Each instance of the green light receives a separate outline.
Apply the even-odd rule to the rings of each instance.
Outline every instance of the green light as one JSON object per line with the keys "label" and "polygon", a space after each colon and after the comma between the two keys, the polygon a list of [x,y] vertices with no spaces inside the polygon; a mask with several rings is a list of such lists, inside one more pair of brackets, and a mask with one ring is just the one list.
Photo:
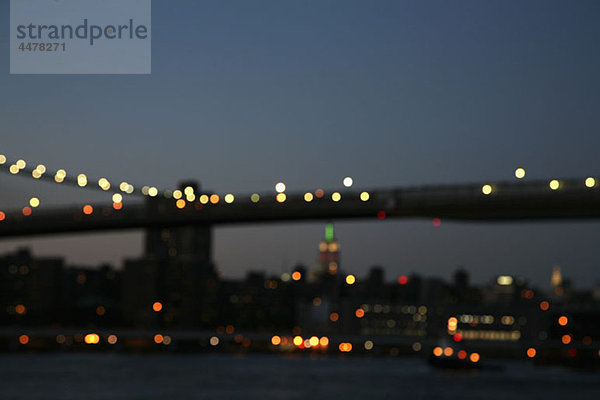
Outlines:
{"label": "green light", "polygon": [[325,240],[328,242],[330,242],[334,240],[334,229],[333,224],[329,223],[327,223],[325,229]]}

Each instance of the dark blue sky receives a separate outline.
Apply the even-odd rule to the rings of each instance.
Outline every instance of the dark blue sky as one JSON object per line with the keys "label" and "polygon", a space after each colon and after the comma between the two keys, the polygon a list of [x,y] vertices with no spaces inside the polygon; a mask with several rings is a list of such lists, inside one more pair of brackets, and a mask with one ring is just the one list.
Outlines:
{"label": "dark blue sky", "polygon": [[[172,188],[180,178],[197,178],[208,188],[221,192],[266,191],[282,179],[290,190],[340,187],[343,176],[354,176],[356,187],[369,187],[511,179],[515,167],[525,167],[528,178],[583,177],[600,173],[599,148],[600,106],[600,4],[596,1],[389,1],[206,2],[201,1],[153,1],[153,73],[148,76],[21,76],[8,74],[9,1],[0,4],[0,73],[0,153],[93,176]],[[599,223],[483,224],[445,224],[434,229],[429,221],[339,222],[337,232],[343,248],[343,268],[362,275],[372,263],[385,266],[390,277],[411,271],[446,276],[459,264],[470,270],[478,282],[498,273],[519,273],[546,287],[552,265],[559,264],[580,285],[600,280],[595,253]],[[215,260],[226,275],[239,276],[249,268],[278,272],[299,261],[311,266],[315,261],[323,224],[284,224],[216,230]],[[63,254],[72,262],[118,261],[141,253],[141,235],[137,233],[0,242],[0,252],[28,242],[40,255]],[[110,199],[106,196],[0,175],[0,210],[20,207],[35,193],[46,206]]]}

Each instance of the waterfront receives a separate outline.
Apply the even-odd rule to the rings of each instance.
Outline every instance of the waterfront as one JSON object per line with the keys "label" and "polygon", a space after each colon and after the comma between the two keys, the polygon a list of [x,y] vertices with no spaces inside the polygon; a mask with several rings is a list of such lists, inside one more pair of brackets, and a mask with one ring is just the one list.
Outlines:
{"label": "waterfront", "polygon": [[561,399],[566,398],[597,399],[600,392],[600,375],[596,372],[583,372],[557,367],[534,367],[531,363],[514,361],[493,361],[502,368],[477,371],[434,371],[421,358],[383,358],[337,357],[313,358],[302,356],[254,355],[131,355],[110,353],[94,354],[51,354],[4,354],[0,356],[0,392],[2,400],[40,399],[53,400],[85,399],[89,400],[112,399],[303,399],[352,399],[356,398],[385,399],[399,398],[424,399],[519,399]]}

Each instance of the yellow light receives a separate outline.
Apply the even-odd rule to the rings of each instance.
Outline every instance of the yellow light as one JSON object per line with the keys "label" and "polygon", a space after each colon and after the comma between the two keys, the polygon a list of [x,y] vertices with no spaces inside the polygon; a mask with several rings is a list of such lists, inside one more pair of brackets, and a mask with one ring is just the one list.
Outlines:
{"label": "yellow light", "polygon": [[275,189],[277,193],[283,193],[286,189],[286,185],[282,182],[280,182],[275,185]]}
{"label": "yellow light", "polygon": [[514,173],[516,178],[521,179],[525,177],[525,170],[522,168],[517,168]]}
{"label": "yellow light", "polygon": [[173,198],[177,200],[182,198],[183,194],[182,194],[181,190],[177,190],[173,191]]}
{"label": "yellow light", "polygon": [[19,169],[17,165],[14,164],[10,166],[9,170],[11,174],[18,174],[20,170]]}
{"label": "yellow light", "polygon": [[7,160],[5,155],[1,154],[0,155],[0,165],[1,165],[5,164]]}
{"label": "yellow light", "polygon": [[158,194],[158,189],[155,187],[150,187],[148,190],[148,195],[151,197],[156,197]]}
{"label": "yellow light", "polygon": [[560,182],[557,180],[551,180],[549,184],[550,189],[554,190],[558,190],[560,187]]}
{"label": "yellow light", "polygon": [[310,346],[314,347],[315,346],[319,345],[319,338],[315,336],[312,336],[309,340]]}
{"label": "yellow light", "polygon": [[40,204],[40,202],[38,198],[34,197],[30,199],[29,203],[31,207],[35,208],[39,206]]}
{"label": "yellow light", "polygon": [[251,201],[254,203],[255,203],[259,202],[260,198],[260,195],[256,193],[253,193],[250,197]]}
{"label": "yellow light", "polygon": [[119,193],[114,193],[112,197],[112,201],[115,203],[119,203],[122,202],[123,198],[123,196]]}
{"label": "yellow light", "polygon": [[87,176],[84,174],[79,174],[77,178],[77,182],[80,187],[85,187],[87,184]]}
{"label": "yellow light", "polygon": [[276,346],[278,346],[281,342],[281,338],[278,336],[276,335],[271,338],[271,343]]}
{"label": "yellow light", "polygon": [[129,186],[127,182],[121,182],[119,186],[119,188],[122,192],[126,192],[128,188],[128,186]]}
{"label": "yellow light", "polygon": [[21,159],[16,162],[16,166],[20,169],[24,169],[26,166],[26,162],[23,160]]}
{"label": "yellow light", "polygon": [[365,191],[360,194],[360,197],[361,201],[365,202],[369,200],[370,196],[368,192]]}
{"label": "yellow light", "polygon": [[199,200],[202,205],[203,204],[207,204],[209,201],[209,196],[204,194],[199,197]]}
{"label": "yellow light", "polygon": [[41,164],[36,167],[36,169],[41,173],[39,174],[44,174],[46,171],[46,167],[42,164]]}
{"label": "yellow light", "polygon": [[66,174],[67,175],[65,170],[64,169],[60,169],[56,172],[56,176],[62,178],[62,179],[66,178]]}
{"label": "yellow light", "polygon": [[485,185],[483,185],[481,190],[484,195],[488,195],[492,193],[493,189],[491,185],[487,184]]}
{"label": "yellow light", "polygon": [[587,177],[589,178],[586,178],[585,183],[586,187],[591,188],[595,186],[596,185],[596,181],[595,178],[591,177]]}
{"label": "yellow light", "polygon": [[353,285],[356,281],[356,277],[354,275],[350,274],[346,276],[345,281],[348,285]]}
{"label": "yellow light", "polygon": [[134,191],[134,186],[130,184],[129,183],[126,193],[128,194],[132,194]]}
{"label": "yellow light", "polygon": [[304,342],[303,338],[300,336],[295,336],[293,339],[293,341],[294,345],[299,346]]}
{"label": "yellow light", "polygon": [[98,184],[101,189],[105,191],[109,190],[111,185],[110,186],[110,182],[105,178],[101,178],[100,180],[99,178]]}
{"label": "yellow light", "polygon": [[141,190],[142,194],[144,195],[148,195],[149,189],[151,189],[147,186],[143,186]]}
{"label": "yellow light", "polygon": [[286,195],[283,193],[278,193],[276,197],[276,201],[280,203],[282,203],[286,201]]}
{"label": "yellow light", "polygon": [[338,192],[334,192],[331,197],[334,202],[339,202],[341,199],[341,194]]}
{"label": "yellow light", "polygon": [[191,193],[193,194],[186,195],[186,200],[191,203],[192,202],[194,202],[196,198],[195,194]]}
{"label": "yellow light", "polygon": [[34,179],[38,179],[43,175],[36,169],[32,171],[32,175]]}
{"label": "yellow light", "polygon": [[233,203],[235,198],[233,194],[226,194],[224,198],[225,202],[229,204]]}
{"label": "yellow light", "polygon": [[304,200],[307,202],[311,202],[313,199],[313,194],[309,192],[308,192],[304,194]]}
{"label": "yellow light", "polygon": [[94,344],[92,345],[98,344],[100,339],[98,334],[93,333],[89,333],[91,334],[86,334],[84,338],[84,342],[87,344]]}

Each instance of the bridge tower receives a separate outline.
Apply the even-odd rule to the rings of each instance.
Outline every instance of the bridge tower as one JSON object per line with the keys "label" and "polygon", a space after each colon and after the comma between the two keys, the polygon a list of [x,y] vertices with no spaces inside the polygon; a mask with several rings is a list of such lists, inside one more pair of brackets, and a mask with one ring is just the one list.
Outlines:
{"label": "bridge tower", "polygon": [[[126,262],[124,280],[131,293],[123,297],[127,306],[127,297],[131,306],[125,312],[135,316],[134,324],[146,326],[158,325],[168,327],[197,327],[210,326],[215,316],[215,308],[217,284],[217,277],[211,256],[212,232],[210,225],[194,225],[178,227],[150,227],[145,230],[145,250],[143,258],[139,260],[130,260]],[[147,198],[147,212],[159,212],[168,205],[168,199]],[[183,191],[190,186],[197,195],[200,189],[196,182],[182,182],[179,187]],[[161,312],[154,312],[150,306],[157,301],[163,305]]]}

